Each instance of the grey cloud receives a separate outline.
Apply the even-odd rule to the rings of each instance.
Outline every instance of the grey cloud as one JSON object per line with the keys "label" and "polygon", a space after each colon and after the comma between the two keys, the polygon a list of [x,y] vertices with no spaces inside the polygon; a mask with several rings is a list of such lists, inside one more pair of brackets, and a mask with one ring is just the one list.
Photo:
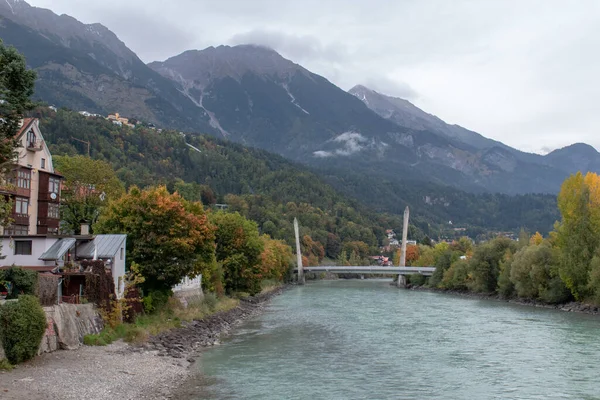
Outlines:
{"label": "grey cloud", "polygon": [[366,147],[363,143],[367,142],[366,138],[360,134],[355,132],[345,132],[332,140],[337,143],[340,143],[344,146],[334,152],[338,155],[347,156],[356,153],[360,151]]}
{"label": "grey cloud", "polygon": [[242,44],[254,44],[266,46],[278,51],[285,56],[298,62],[306,60],[324,60],[336,62],[342,62],[349,59],[349,55],[344,45],[340,43],[336,43],[325,45],[317,38],[311,35],[299,35],[289,34],[279,31],[258,29],[244,33],[240,33],[233,36],[228,42],[233,45]]}
{"label": "grey cloud", "polygon": [[367,87],[380,93],[396,97],[411,100],[418,98],[416,91],[409,85],[405,82],[395,80],[382,76],[371,76],[366,78],[362,84]]}
{"label": "grey cloud", "polygon": [[600,67],[600,54],[595,50],[600,44],[600,0],[569,2],[558,0],[456,0],[451,2],[435,0],[372,1],[324,0],[178,0],[167,3],[161,0],[27,0],[32,4],[49,8],[58,13],[66,13],[87,23],[100,22],[112,30],[146,62],[167,58],[188,49],[231,43],[253,42],[274,48],[288,58],[321,75],[346,90],[359,83],[384,93],[409,99],[418,106],[450,123],[455,123],[490,137],[524,149],[555,148],[573,142],[584,141],[600,147],[597,131],[600,121],[597,105],[600,89],[597,72]]}

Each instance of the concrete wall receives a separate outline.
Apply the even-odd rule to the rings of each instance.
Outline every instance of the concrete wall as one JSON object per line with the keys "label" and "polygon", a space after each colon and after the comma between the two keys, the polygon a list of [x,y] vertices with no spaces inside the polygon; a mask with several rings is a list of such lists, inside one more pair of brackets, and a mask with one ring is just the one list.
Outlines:
{"label": "concrete wall", "polygon": [[[38,351],[38,355],[55,351],[60,349],[71,350],[77,349],[83,342],[83,337],[88,334],[95,334],[100,332],[103,328],[103,323],[101,318],[95,308],[92,304],[75,305],[69,304],[62,304],[50,307],[44,307],[47,319],[47,328]],[[4,351],[0,342],[0,360],[5,358]]]}
{"label": "concrete wall", "polygon": [[191,279],[186,277],[177,285],[172,288],[175,298],[179,299],[186,309],[189,303],[201,301],[203,298],[203,294],[201,285],[202,279],[202,275],[200,275]]}

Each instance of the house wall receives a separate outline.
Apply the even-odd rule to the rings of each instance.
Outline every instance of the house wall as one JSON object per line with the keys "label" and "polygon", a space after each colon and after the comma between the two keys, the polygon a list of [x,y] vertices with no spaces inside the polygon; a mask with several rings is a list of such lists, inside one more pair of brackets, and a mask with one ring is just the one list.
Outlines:
{"label": "house wall", "polygon": [[[122,297],[124,293],[124,288],[125,282],[124,282],[126,266],[126,238],[117,251],[112,261],[111,266],[112,274],[115,284],[116,293],[118,298]],[[122,249],[123,257],[121,260],[121,250]],[[119,281],[119,277],[121,277],[120,283]]]}
{"label": "house wall", "polygon": [[[18,156],[17,163],[23,166],[32,168],[31,173],[31,186],[29,206],[29,234],[37,234],[38,214],[38,201],[40,193],[40,171],[48,173],[54,173],[53,163],[51,154],[39,129],[39,120],[35,120],[29,129],[22,134],[19,140]],[[36,136],[36,141],[40,142],[41,146],[41,150],[37,151],[32,151],[27,149],[27,132],[33,130]],[[42,159],[45,159],[45,165],[42,169]]]}
{"label": "house wall", "polygon": [[[7,258],[0,260],[0,266],[7,266],[13,265],[21,266],[54,266],[54,261],[43,261],[38,259],[42,254],[44,252],[58,240],[58,238],[46,237],[15,237],[13,238],[0,238],[0,243],[2,247],[1,252]],[[14,246],[13,242],[16,240],[28,240],[32,241],[32,255],[14,255]]]}

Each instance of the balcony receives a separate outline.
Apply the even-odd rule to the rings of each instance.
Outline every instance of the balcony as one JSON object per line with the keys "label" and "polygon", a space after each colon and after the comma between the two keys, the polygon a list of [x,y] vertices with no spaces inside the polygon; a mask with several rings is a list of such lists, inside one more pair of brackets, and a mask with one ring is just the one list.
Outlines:
{"label": "balcony", "polygon": [[11,216],[14,222],[12,223],[15,225],[29,225],[29,215],[25,214],[19,214],[13,213]]}
{"label": "balcony", "polygon": [[40,151],[43,149],[43,140],[37,139],[35,140],[28,140],[26,146],[27,150],[35,152]]}
{"label": "balcony", "polygon": [[47,202],[59,203],[60,201],[60,194],[57,193],[41,192],[38,195],[38,201]]}

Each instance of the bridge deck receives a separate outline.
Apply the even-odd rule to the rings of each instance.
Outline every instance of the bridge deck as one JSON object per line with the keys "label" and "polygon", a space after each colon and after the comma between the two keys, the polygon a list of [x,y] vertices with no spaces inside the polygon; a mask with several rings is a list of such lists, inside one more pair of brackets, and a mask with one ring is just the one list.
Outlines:
{"label": "bridge deck", "polygon": [[303,267],[303,272],[320,272],[343,273],[370,274],[404,275],[419,274],[427,276],[431,276],[436,268],[434,267],[395,267],[373,266],[313,266],[309,267]]}

